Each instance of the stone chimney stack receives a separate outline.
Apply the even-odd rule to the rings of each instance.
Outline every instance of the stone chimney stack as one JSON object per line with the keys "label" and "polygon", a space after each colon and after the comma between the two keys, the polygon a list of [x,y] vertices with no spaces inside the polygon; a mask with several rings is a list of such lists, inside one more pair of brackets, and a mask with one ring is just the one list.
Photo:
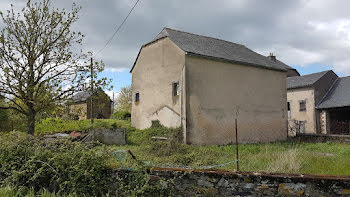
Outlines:
{"label": "stone chimney stack", "polygon": [[270,60],[275,61],[276,61],[276,56],[273,55],[273,53],[270,53],[268,57]]}

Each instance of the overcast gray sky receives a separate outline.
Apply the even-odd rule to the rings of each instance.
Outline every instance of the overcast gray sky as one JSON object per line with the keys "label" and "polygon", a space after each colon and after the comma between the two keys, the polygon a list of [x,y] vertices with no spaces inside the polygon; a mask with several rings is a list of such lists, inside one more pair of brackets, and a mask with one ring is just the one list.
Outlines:
{"label": "overcast gray sky", "polygon": [[[141,0],[115,39],[104,50],[97,58],[103,60],[106,64],[107,68],[116,71],[130,69],[141,45],[153,39],[164,27],[168,27],[185,31],[218,38],[242,44],[264,55],[273,52],[277,58],[290,65],[296,65],[308,68],[312,65],[324,65],[343,75],[350,75],[350,1],[342,0],[333,1],[328,0],[217,0]],[[137,0],[52,0],[53,6],[69,8],[74,1],[83,7],[80,20],[75,27],[86,35],[84,50],[92,50],[96,52],[101,49],[133,5]],[[9,9],[11,3],[20,9],[24,4],[25,0],[1,0],[0,7],[2,11]]]}

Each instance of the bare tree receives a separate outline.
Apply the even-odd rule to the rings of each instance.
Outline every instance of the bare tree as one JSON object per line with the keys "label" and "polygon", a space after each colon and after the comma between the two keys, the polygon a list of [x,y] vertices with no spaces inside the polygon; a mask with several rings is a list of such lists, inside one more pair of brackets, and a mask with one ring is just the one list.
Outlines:
{"label": "bare tree", "polygon": [[[35,122],[37,114],[48,109],[54,105],[61,104],[86,83],[87,78],[92,78],[89,75],[91,66],[86,54],[76,49],[81,45],[84,35],[79,32],[72,31],[71,27],[78,19],[78,14],[81,8],[73,3],[71,11],[63,9],[57,9],[51,6],[50,0],[44,0],[38,3],[33,3],[29,0],[21,12],[15,12],[13,6],[5,13],[0,13],[5,26],[0,33],[0,93],[12,104],[6,107],[0,107],[0,109],[12,109],[26,116],[27,120],[27,134],[34,134],[35,130]],[[104,66],[102,62],[98,63],[94,62],[95,75],[102,70]],[[100,85],[105,83],[105,78],[96,82]]]}

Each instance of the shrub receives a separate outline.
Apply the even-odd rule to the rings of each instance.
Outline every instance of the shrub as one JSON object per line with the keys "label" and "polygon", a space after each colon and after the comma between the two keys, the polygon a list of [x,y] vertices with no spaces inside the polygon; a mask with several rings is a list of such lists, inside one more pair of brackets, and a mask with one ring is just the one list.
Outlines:
{"label": "shrub", "polygon": [[151,128],[164,128],[164,127],[160,122],[159,120],[152,120],[151,123]]}
{"label": "shrub", "polygon": [[128,111],[118,110],[114,112],[112,116],[113,119],[122,120],[130,120],[131,118],[131,113]]}
{"label": "shrub", "polygon": [[154,185],[150,184],[149,173],[139,161],[136,165],[137,168],[125,173],[115,172],[108,165],[113,156],[111,149],[99,143],[87,143],[73,142],[67,139],[53,140],[48,141],[37,138],[18,132],[0,134],[0,194],[3,193],[18,196],[31,196],[47,194],[51,196],[50,191],[53,195],[62,196],[71,194],[75,196],[104,196],[107,194],[115,194],[122,196],[149,196],[155,193],[161,196],[167,196],[171,190],[163,188],[158,185]]}
{"label": "shrub", "polygon": [[42,141],[36,138],[19,133],[11,132],[11,133],[2,135],[0,139],[1,144],[0,149],[0,185],[7,185],[15,188],[16,190],[25,192],[31,188],[36,192],[44,189],[61,194],[70,194],[99,196],[108,192],[109,185],[112,181],[108,173],[110,169],[106,166],[106,162],[110,155],[107,151],[101,151],[97,152],[90,148],[95,144],[82,144],[78,142],[72,142],[68,140],[62,140]]}
{"label": "shrub", "polygon": [[66,132],[64,133],[75,131],[86,132],[93,128],[97,129],[114,128],[125,128],[128,130],[133,130],[135,129],[131,127],[130,122],[130,121],[125,120],[107,119],[95,119],[93,125],[91,125],[90,120],[68,120],[56,118],[48,118],[41,121],[41,122],[36,125],[36,134],[50,134],[60,132]]}

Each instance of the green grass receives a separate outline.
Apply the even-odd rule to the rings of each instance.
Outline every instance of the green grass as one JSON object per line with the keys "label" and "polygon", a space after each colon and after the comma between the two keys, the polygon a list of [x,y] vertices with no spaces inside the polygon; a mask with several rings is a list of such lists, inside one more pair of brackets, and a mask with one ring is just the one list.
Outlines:
{"label": "green grass", "polygon": [[[302,143],[280,142],[278,143],[251,144],[239,145],[239,163],[241,171],[268,172],[315,174],[350,175],[350,145],[341,143]],[[124,150],[130,150],[141,163],[151,164],[155,166],[172,167],[181,167],[202,168],[227,163],[236,160],[236,149],[235,145],[218,146],[198,146],[184,145],[176,142],[154,142],[149,139],[153,136],[175,136],[177,130],[160,127],[143,130],[139,130],[131,127],[130,121],[116,120],[95,120],[94,128],[111,128],[113,124],[118,127],[123,127],[127,128],[127,139],[128,145],[122,146],[107,146],[111,151]],[[44,121],[36,127],[38,134],[46,133],[76,131],[84,131],[91,128],[89,120],[79,121],[62,121],[58,119],[50,119]],[[129,156],[125,160],[123,167],[136,167],[138,163]],[[119,159],[114,156],[108,162],[111,167],[120,167],[121,163]],[[236,163],[231,163],[222,167],[217,167],[214,169],[232,170],[236,170]]]}
{"label": "green grass", "polygon": [[[350,170],[349,166],[350,160],[350,145],[337,143],[318,143],[314,144],[310,143],[291,143],[286,142],[282,143],[274,143],[254,145],[239,145],[239,155],[240,159],[239,163],[241,171],[266,172],[292,173],[315,174],[350,175]],[[152,145],[128,145],[126,146],[110,146],[109,148],[115,150],[130,150],[136,156],[138,160],[145,161],[156,166],[178,167],[185,166],[196,168],[203,168],[210,166],[222,164],[236,160],[235,146],[231,145],[225,146],[195,146],[183,145],[181,150],[172,152],[168,155],[162,155],[152,149]],[[225,166],[214,168],[224,170],[236,170],[236,162]],[[126,166],[133,166],[134,162],[129,155],[125,163]],[[119,161],[115,159],[114,166],[119,166]]]}
{"label": "green grass", "polygon": [[14,189],[10,187],[4,187],[0,188],[0,197],[34,197],[38,196],[43,197],[76,197],[76,195],[60,195],[53,193],[47,192],[49,191],[44,190],[36,194],[35,193],[33,189],[29,190],[19,191]]}

